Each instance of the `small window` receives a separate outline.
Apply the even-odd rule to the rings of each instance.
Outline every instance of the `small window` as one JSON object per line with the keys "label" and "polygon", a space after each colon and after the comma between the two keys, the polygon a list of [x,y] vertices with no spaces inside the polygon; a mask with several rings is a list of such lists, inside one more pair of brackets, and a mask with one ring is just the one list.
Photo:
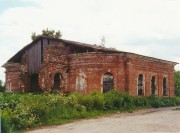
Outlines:
{"label": "small window", "polygon": [[141,73],[138,77],[138,95],[141,96],[145,94],[143,94],[144,92],[143,79],[143,75]]}

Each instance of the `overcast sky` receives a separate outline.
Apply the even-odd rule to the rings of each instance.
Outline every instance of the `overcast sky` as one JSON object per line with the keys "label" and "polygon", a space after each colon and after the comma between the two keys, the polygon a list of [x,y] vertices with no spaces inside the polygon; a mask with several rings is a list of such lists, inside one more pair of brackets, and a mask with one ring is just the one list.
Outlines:
{"label": "overcast sky", "polygon": [[[82,42],[93,44],[100,44],[102,36],[105,36],[106,42],[106,47],[112,47],[122,51],[126,51],[162,59],[178,62],[180,62],[180,0],[0,0],[0,64],[1,66],[11,57],[23,47],[31,42],[31,33],[35,32],[40,34],[42,30],[46,28],[60,30],[63,34],[62,38]],[[0,79],[4,81],[4,68],[0,68]],[[178,64],[175,69],[180,71],[180,67]]]}

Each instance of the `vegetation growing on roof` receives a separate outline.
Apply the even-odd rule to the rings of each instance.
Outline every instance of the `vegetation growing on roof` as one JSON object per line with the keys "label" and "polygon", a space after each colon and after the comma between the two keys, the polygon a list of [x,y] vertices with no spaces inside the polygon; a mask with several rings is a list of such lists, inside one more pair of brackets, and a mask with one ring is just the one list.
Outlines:
{"label": "vegetation growing on roof", "polygon": [[31,38],[33,41],[37,39],[38,37],[43,36],[50,37],[54,38],[59,39],[62,37],[62,33],[58,30],[59,31],[51,30],[50,30],[47,28],[42,30],[42,34],[38,34],[38,35],[34,32],[32,33]]}

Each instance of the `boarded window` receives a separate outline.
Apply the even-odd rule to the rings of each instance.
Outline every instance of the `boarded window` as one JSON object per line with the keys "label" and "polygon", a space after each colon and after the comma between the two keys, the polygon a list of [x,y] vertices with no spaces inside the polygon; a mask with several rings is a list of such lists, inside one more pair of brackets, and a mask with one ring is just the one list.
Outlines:
{"label": "boarded window", "polygon": [[111,90],[112,88],[113,90],[114,84],[114,78],[113,74],[109,73],[105,73],[103,76],[103,93],[105,93]]}
{"label": "boarded window", "polygon": [[54,81],[53,90],[60,90],[60,79],[61,81],[60,77],[61,77],[60,73],[56,73],[54,76]]}
{"label": "boarded window", "polygon": [[167,96],[167,81],[166,77],[164,77],[163,82],[163,96]]}
{"label": "boarded window", "polygon": [[156,80],[155,76],[152,76],[151,83],[151,95],[155,95],[156,93],[156,86],[155,82]]}
{"label": "boarded window", "polygon": [[81,72],[80,72],[76,78],[76,90],[82,91],[86,89],[87,87],[86,77],[85,73]]}
{"label": "boarded window", "polygon": [[141,73],[138,77],[138,95],[141,96],[142,96],[144,91],[143,82],[143,75]]}

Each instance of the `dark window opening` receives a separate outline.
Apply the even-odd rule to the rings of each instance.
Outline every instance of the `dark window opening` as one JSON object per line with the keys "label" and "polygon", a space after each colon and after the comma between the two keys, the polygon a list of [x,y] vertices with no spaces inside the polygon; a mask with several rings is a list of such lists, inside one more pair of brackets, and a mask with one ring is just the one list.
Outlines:
{"label": "dark window opening", "polygon": [[144,91],[143,87],[144,89],[143,84],[143,75],[141,73],[138,77],[138,95],[141,96],[142,96],[144,92],[142,91]]}
{"label": "dark window opening", "polygon": [[57,73],[56,75],[55,73],[54,80],[53,90],[60,90],[60,83],[61,77],[60,73]]}
{"label": "dark window opening", "polygon": [[163,82],[163,96],[167,96],[167,81],[166,77],[164,77]]}
{"label": "dark window opening", "polygon": [[111,90],[112,88],[113,90],[114,84],[114,79],[113,74],[109,73],[107,73],[103,75],[103,93],[105,93]]}
{"label": "dark window opening", "polygon": [[155,83],[156,79],[154,75],[151,80],[151,94],[154,95],[156,94],[156,87]]}

